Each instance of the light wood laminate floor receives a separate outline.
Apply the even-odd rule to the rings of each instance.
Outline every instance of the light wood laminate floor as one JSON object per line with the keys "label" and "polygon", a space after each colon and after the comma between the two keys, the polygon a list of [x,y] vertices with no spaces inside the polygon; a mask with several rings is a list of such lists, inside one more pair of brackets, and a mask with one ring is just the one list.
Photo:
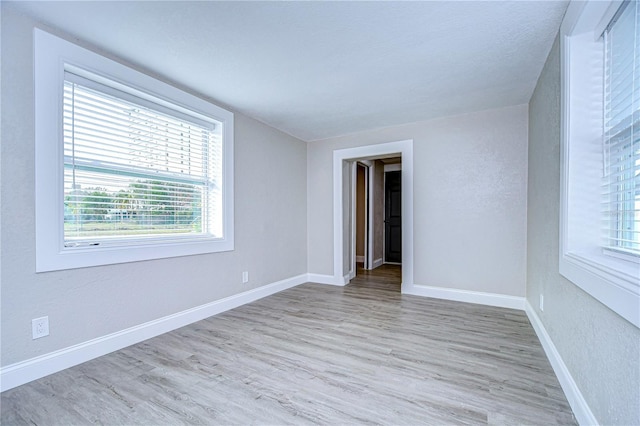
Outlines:
{"label": "light wood laminate floor", "polygon": [[577,424],[526,315],[520,311],[403,295],[400,294],[400,267],[384,265],[373,272],[363,271],[346,287],[305,284],[2,393],[0,419],[3,425],[26,424],[381,424],[397,425],[442,424]]}

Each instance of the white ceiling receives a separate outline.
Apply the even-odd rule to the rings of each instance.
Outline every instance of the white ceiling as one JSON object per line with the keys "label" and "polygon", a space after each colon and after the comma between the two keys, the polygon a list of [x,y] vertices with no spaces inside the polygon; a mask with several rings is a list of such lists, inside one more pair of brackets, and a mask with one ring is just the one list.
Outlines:
{"label": "white ceiling", "polygon": [[307,141],[432,118],[528,102],[567,6],[567,1],[385,2],[141,2],[19,2],[10,6],[141,68]]}

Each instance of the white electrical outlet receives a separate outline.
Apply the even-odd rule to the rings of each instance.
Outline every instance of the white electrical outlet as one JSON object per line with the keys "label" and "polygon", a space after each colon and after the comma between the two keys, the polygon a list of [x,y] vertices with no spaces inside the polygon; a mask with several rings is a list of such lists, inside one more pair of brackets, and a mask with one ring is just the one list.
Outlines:
{"label": "white electrical outlet", "polygon": [[38,318],[32,320],[32,339],[36,339],[50,335],[49,334],[49,323],[48,316]]}
{"label": "white electrical outlet", "polygon": [[539,303],[540,311],[544,311],[544,297],[541,293],[540,295],[540,299]]}
{"label": "white electrical outlet", "polygon": [[247,283],[249,280],[249,275],[248,271],[244,271],[242,274],[242,283]]}

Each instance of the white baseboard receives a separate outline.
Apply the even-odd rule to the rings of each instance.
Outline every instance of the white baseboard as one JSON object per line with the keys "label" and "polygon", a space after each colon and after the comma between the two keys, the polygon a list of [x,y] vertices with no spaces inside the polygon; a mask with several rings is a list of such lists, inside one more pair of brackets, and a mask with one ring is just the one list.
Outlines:
{"label": "white baseboard", "polygon": [[525,311],[538,337],[554,371],[577,420],[580,425],[595,425],[599,424],[571,375],[569,371],[538,316],[528,301],[525,302]]}
{"label": "white baseboard", "polygon": [[373,260],[372,269],[374,269],[382,265],[383,263],[383,259],[381,258]]}
{"label": "white baseboard", "polygon": [[356,256],[356,262],[363,263],[365,260],[365,256]]}
{"label": "white baseboard", "polygon": [[[333,275],[313,274],[309,273],[296,276],[158,319],[57,351],[4,367],[0,369],[0,391],[5,391],[131,345],[262,298],[286,289],[308,282],[341,286],[346,284],[347,276],[336,279]],[[599,424],[596,419],[539,318],[529,303],[524,298],[497,294],[415,285],[407,285],[402,293],[408,294],[516,309],[525,310],[580,425],[592,425]]]}
{"label": "white baseboard", "polygon": [[313,273],[309,273],[307,276],[307,281],[314,283],[331,285],[342,286],[346,285],[348,281],[343,277],[337,279],[332,275],[317,274]]}
{"label": "white baseboard", "polygon": [[525,298],[521,297],[498,294],[446,288],[417,285],[414,284],[403,287],[402,292],[408,294],[456,301],[515,309],[524,310],[525,304]]}
{"label": "white baseboard", "polygon": [[0,391],[4,391],[57,372],[170,331],[262,298],[281,291],[308,282],[308,274],[302,274],[193,308],[145,323],[82,343],[24,361],[9,365],[0,369]]}

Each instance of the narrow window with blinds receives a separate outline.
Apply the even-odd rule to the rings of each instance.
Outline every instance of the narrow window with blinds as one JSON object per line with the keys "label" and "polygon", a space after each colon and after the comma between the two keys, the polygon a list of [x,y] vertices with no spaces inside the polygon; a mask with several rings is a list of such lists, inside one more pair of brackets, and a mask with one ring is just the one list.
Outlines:
{"label": "narrow window with blinds", "polygon": [[203,119],[150,102],[101,83],[66,72],[64,84],[63,110],[64,168],[64,243],[67,248],[97,245],[112,245],[152,243],[157,239],[165,240],[200,237],[222,237],[221,185],[222,175],[222,147],[219,123]]}
{"label": "narrow window with blinds", "polygon": [[603,208],[605,215],[605,247],[616,252],[640,257],[640,4],[634,1],[625,3],[604,33],[605,44],[604,101],[604,153]]}
{"label": "narrow window with blinds", "polygon": [[559,223],[559,273],[596,299],[636,326],[640,327],[640,210],[640,7],[639,1],[588,0],[569,3],[560,31],[561,113],[561,169]]}

